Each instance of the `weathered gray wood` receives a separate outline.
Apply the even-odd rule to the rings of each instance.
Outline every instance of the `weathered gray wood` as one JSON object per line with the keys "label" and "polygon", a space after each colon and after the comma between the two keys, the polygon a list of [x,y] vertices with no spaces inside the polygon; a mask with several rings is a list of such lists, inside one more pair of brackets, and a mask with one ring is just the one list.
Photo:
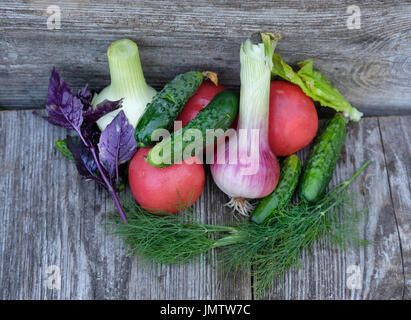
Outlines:
{"label": "weathered gray wood", "polygon": [[[234,281],[230,277],[225,283],[220,269],[215,268],[214,258],[207,262],[205,257],[192,264],[177,266],[156,266],[142,263],[139,258],[127,258],[123,242],[115,236],[111,236],[103,226],[106,220],[107,213],[114,210],[113,201],[105,191],[91,182],[82,181],[76,172],[74,165],[57,152],[53,145],[55,139],[65,137],[66,131],[48,124],[42,119],[33,115],[31,111],[17,112],[5,111],[0,113],[0,239],[0,299],[251,299],[250,278],[247,274],[242,274]],[[233,219],[223,206],[225,199],[208,177],[202,200],[196,206],[197,211],[204,221],[212,223],[228,223]],[[61,290],[47,288],[48,266],[57,266],[61,273]]]}
{"label": "weathered gray wood", "polygon": [[[411,4],[408,0],[392,1],[341,1],[337,0],[315,1],[308,0],[298,1],[208,1],[204,0],[170,1],[131,1],[85,0],[57,1],[33,0],[29,1],[3,0],[0,4],[0,106],[11,108],[27,108],[44,106],[50,68],[55,65],[64,78],[76,89],[88,82],[92,88],[101,89],[109,83],[106,50],[110,43],[118,38],[129,37],[139,44],[144,71],[148,82],[158,88],[178,73],[192,69],[211,69],[218,72],[222,83],[231,88],[239,88],[239,44],[254,33],[263,30],[281,32],[285,38],[278,44],[278,50],[290,64],[313,56],[317,68],[336,85],[349,100],[367,114],[386,115],[410,113],[411,35]],[[47,30],[47,7],[52,4],[61,6],[61,30]],[[348,30],[347,25],[347,7],[354,4],[361,8],[361,29]]]}
{"label": "weathered gray wood", "polygon": [[[303,256],[301,268],[289,271],[283,278],[276,281],[272,290],[265,298],[294,299],[402,299],[404,291],[404,278],[402,257],[397,225],[393,208],[383,148],[377,118],[362,119],[360,123],[350,123],[345,145],[331,183],[333,185],[348,178],[368,159],[371,163],[364,173],[353,182],[349,190],[350,194],[356,195],[356,209],[367,209],[367,213],[358,228],[360,237],[374,241],[374,245],[357,249],[353,248],[344,251],[331,245],[328,241],[322,240],[314,246],[312,256],[306,251]],[[411,209],[411,198],[403,203],[408,209],[408,215]],[[411,237],[404,236],[404,241],[410,243]],[[307,155],[306,148],[301,154],[304,159]],[[399,128],[393,128],[398,134]]]}
{"label": "weathered gray wood", "polygon": [[390,191],[401,247],[401,251],[403,263],[404,283],[404,289],[403,296],[407,299],[411,299],[411,206],[411,185],[410,181],[411,177],[411,117],[406,117],[400,118],[394,117],[380,118],[379,121],[385,156],[385,163],[389,178]]}
{"label": "weathered gray wood", "polygon": [[[215,256],[209,261],[204,257],[191,264],[176,266],[155,266],[142,263],[141,258],[126,258],[126,249],[121,240],[108,234],[103,225],[109,212],[115,208],[107,193],[93,183],[83,181],[79,178],[73,165],[56,151],[53,145],[54,139],[65,137],[65,130],[55,127],[36,117],[29,111],[2,111],[0,115],[0,221],[0,299],[208,299],[253,299],[250,274],[244,273],[224,281],[222,272],[215,264]],[[362,236],[375,242],[374,246],[358,249],[351,248],[344,252],[323,241],[315,245],[312,257],[304,253],[301,269],[289,271],[282,279],[276,279],[273,287],[264,298],[275,299],[409,299],[410,273],[410,234],[409,229],[411,206],[409,183],[410,155],[409,141],[411,117],[365,118],[358,124],[350,124],[346,144],[333,179],[334,184],[349,177],[368,158],[373,162],[352,185],[350,193],[357,194],[357,208],[368,208],[368,214],[359,229]],[[215,186],[208,175],[205,191],[195,207],[204,222],[227,224],[233,219],[223,205],[227,199]],[[59,266],[61,273],[61,290],[47,288],[47,266]],[[346,285],[357,273],[360,285],[356,289]],[[305,158],[307,149],[300,154]]]}

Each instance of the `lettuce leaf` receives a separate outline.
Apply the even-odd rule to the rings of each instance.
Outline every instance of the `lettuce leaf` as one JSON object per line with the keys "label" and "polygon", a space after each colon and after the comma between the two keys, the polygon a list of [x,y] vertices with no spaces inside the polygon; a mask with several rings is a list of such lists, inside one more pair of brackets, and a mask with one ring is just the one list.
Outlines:
{"label": "lettuce leaf", "polygon": [[359,121],[363,114],[351,105],[341,94],[337,89],[330,84],[330,83],[320,72],[313,69],[313,60],[309,59],[299,63],[300,70],[296,72],[287,64],[284,61],[278,53],[273,53],[273,62],[272,75],[278,76],[290,82],[295,84],[301,88],[305,94],[325,107],[330,107],[338,112],[342,112],[344,116],[354,121]]}

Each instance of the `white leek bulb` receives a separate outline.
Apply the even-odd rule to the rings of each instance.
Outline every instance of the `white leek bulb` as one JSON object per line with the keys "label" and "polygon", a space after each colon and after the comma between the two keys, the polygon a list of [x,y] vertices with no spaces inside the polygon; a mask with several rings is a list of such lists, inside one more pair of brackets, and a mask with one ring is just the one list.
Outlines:
{"label": "white leek bulb", "polygon": [[100,130],[104,130],[106,126],[110,123],[121,110],[123,110],[129,121],[135,128],[138,121],[144,112],[147,104],[151,101],[156,92],[154,89],[147,85],[143,73],[140,60],[138,47],[134,42],[128,39],[122,39],[114,42],[109,47],[107,52],[110,71],[111,84],[104,89],[97,95],[93,97],[92,104],[94,108],[105,99],[113,101],[123,99],[122,107],[104,116],[97,121]]}
{"label": "white leek bulb", "polygon": [[[278,38],[271,34],[262,34],[263,43],[253,45],[249,39],[241,45],[240,54],[241,69],[240,108],[236,139],[237,143],[231,147],[230,143],[225,143],[225,161],[221,162],[216,155],[214,164],[210,164],[211,173],[215,182],[219,188],[231,198],[227,205],[246,216],[253,208],[247,200],[265,197],[273,191],[278,183],[279,173],[279,165],[275,156],[271,151],[268,144],[268,120],[270,85],[272,61],[273,52]],[[235,161],[229,162],[230,153],[237,156]]]}

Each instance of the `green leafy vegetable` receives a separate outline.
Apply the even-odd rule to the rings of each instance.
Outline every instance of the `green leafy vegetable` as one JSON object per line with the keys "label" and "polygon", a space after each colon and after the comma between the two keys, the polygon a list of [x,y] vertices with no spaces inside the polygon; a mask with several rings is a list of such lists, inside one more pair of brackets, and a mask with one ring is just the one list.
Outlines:
{"label": "green leafy vegetable", "polygon": [[244,222],[234,227],[239,231],[233,235],[217,241],[217,247],[221,243],[225,248],[220,257],[227,270],[237,271],[241,268],[250,268],[254,277],[254,288],[257,296],[261,296],[274,279],[280,276],[290,268],[299,267],[300,258],[303,250],[310,250],[315,242],[326,237],[331,243],[344,249],[348,242],[361,247],[370,243],[366,240],[360,239],[357,235],[356,223],[360,220],[363,211],[357,210],[352,204],[352,200],[346,192],[348,187],[353,180],[370,162],[366,162],[351,178],[330,190],[324,198],[313,206],[303,202],[279,209],[269,222],[262,225]]}
{"label": "green leafy vegetable", "polygon": [[298,64],[300,68],[298,72],[295,72],[282,58],[278,53],[274,53],[273,58],[273,62],[272,75],[278,76],[299,86],[305,94],[325,107],[329,107],[337,111],[342,113],[351,120],[355,121],[359,121],[363,114],[351,105],[341,94],[337,89],[330,84],[330,83],[320,72],[313,69],[313,60],[309,59],[299,63]]}
{"label": "green leafy vegetable", "polygon": [[57,140],[55,141],[55,145],[57,149],[58,150],[59,150],[61,154],[67,158],[72,161],[74,161],[74,158],[72,154],[68,148],[67,145],[67,140],[65,139],[63,140]]}
{"label": "green leafy vegetable", "polygon": [[255,278],[254,284],[257,295],[261,295],[274,279],[293,267],[298,267],[301,254],[304,249],[310,249],[315,242],[325,237],[335,244],[345,248],[346,244],[350,241],[358,245],[364,245],[369,243],[358,238],[355,225],[363,211],[359,211],[351,205],[350,198],[346,191],[352,181],[365,169],[370,162],[366,162],[352,177],[330,190],[320,201],[313,205],[303,202],[278,209],[269,221],[263,224],[257,224],[246,221],[238,223],[233,226],[210,225],[195,221],[191,212],[180,215],[156,216],[147,212],[133,202],[129,202],[123,206],[128,218],[128,224],[116,217],[108,223],[114,233],[125,239],[129,246],[131,255],[137,254],[155,262],[168,264],[183,263],[188,261],[212,248],[223,248],[219,257],[227,272],[237,271],[241,268],[251,268]]}
{"label": "green leafy vegetable", "polygon": [[123,207],[128,217],[128,223],[123,223],[117,216],[113,215],[113,220],[107,224],[113,228],[113,233],[125,238],[126,242],[129,246],[131,255],[137,254],[147,259],[151,259],[158,263],[171,264],[185,263],[189,261],[200,254],[204,253],[213,248],[215,242],[210,236],[214,235],[219,232],[229,232],[234,230],[233,227],[209,225],[193,221],[193,212],[189,209],[178,215],[157,216],[147,212],[132,201],[124,203]]}

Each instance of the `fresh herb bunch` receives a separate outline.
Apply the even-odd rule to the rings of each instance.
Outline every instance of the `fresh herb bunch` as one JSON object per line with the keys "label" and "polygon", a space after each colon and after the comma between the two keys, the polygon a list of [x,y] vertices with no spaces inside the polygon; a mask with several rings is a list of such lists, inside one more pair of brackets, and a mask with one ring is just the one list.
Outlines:
{"label": "fresh herb bunch", "polygon": [[78,171],[83,178],[94,180],[108,190],[112,196],[123,221],[127,220],[115,190],[121,189],[121,178],[119,172],[119,165],[131,159],[138,147],[134,138],[134,128],[129,123],[122,109],[110,124],[101,132],[96,125],[96,121],[103,116],[121,107],[122,100],[114,101],[104,100],[94,108],[91,105],[92,95],[87,85],[80,90],[74,95],[69,86],[60,76],[54,67],[50,78],[46,108],[48,115],[43,118],[53,124],[76,132],[77,136],[69,136],[64,140],[56,140],[56,147],[64,155],[75,162]]}
{"label": "fresh herb bunch", "polygon": [[139,255],[146,259],[165,264],[177,264],[184,263],[203,253],[207,252],[215,246],[215,241],[213,238],[223,232],[236,232],[234,228],[227,226],[210,225],[195,221],[193,215],[193,209],[189,208],[177,215],[171,214],[164,216],[153,215],[142,208],[134,201],[128,201],[123,205],[128,217],[128,223],[123,223],[117,216],[113,215],[113,219],[107,223],[112,232],[124,238],[130,249],[129,255]]}
{"label": "fresh herb bunch", "polygon": [[350,242],[356,245],[366,245],[368,242],[359,238],[355,227],[363,212],[356,209],[352,206],[351,199],[347,193],[348,186],[369,163],[368,160],[351,178],[333,188],[316,204],[310,204],[306,202],[301,202],[278,209],[274,216],[266,223],[262,225],[244,222],[234,226],[238,230],[235,234],[217,241],[226,242],[225,248],[220,257],[227,270],[232,270],[236,272],[239,268],[248,267],[253,275],[255,292],[257,296],[261,296],[273,280],[292,267],[298,267],[301,254],[304,249],[310,250],[315,242],[325,237],[333,244],[343,248]]}
{"label": "fresh herb bunch", "polygon": [[124,238],[130,249],[131,256],[137,254],[155,262],[169,264],[184,263],[213,248],[223,248],[219,254],[219,260],[225,267],[227,272],[232,271],[236,272],[241,268],[249,268],[255,277],[254,286],[256,295],[260,296],[276,277],[281,275],[290,268],[298,267],[302,250],[310,249],[315,242],[325,237],[334,244],[344,248],[349,241],[357,245],[364,245],[368,242],[358,238],[355,226],[363,212],[357,210],[352,206],[347,190],[352,181],[369,165],[368,160],[352,177],[333,188],[316,204],[301,202],[277,210],[274,216],[268,222],[260,225],[246,221],[230,226],[209,225],[194,221],[190,210],[181,215],[155,216],[145,211],[134,202],[130,202],[124,207],[129,219],[127,225],[118,219],[111,220],[108,224],[112,232]]}

